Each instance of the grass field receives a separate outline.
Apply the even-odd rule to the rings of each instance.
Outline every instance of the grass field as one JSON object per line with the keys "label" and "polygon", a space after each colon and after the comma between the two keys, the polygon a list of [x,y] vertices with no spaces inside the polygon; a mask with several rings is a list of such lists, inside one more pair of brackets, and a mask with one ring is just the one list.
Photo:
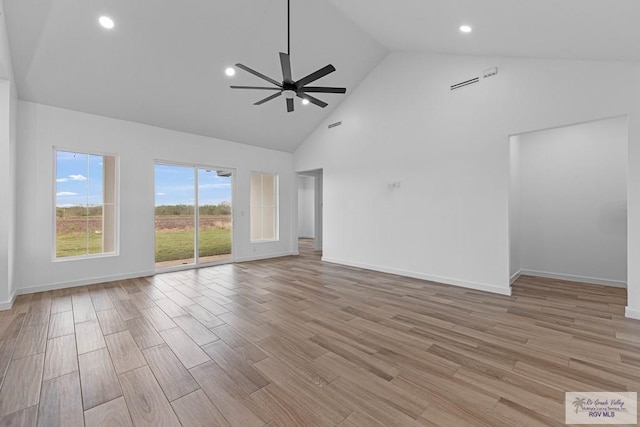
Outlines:
{"label": "grass field", "polygon": [[89,254],[97,254],[102,253],[102,234],[90,233],[87,237],[87,233],[75,232],[67,232],[57,234],[56,247],[56,257],[66,257],[79,256]]}
{"label": "grass field", "polygon": [[[102,224],[101,217],[91,218],[88,225],[86,218],[71,217],[57,219],[56,257],[60,258],[102,253],[102,235],[100,231]],[[161,262],[188,259],[192,259],[194,251],[194,240],[193,217],[183,216],[156,216],[156,239],[155,256],[156,262]],[[229,215],[201,215],[201,223],[199,253],[200,257],[231,254],[231,219]],[[82,232],[89,227],[90,233]]]}
{"label": "grass field", "polygon": [[[187,230],[167,231],[156,231],[156,247],[155,252],[156,262],[160,262],[193,258],[194,250],[194,230],[185,229]],[[231,229],[209,228],[200,231],[199,253],[200,257],[229,254],[231,253]]]}

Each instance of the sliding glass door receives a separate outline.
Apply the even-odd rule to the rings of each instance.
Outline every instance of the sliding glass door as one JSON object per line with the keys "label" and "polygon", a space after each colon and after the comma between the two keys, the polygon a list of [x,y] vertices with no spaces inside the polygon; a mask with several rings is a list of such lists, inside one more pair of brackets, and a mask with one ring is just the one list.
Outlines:
{"label": "sliding glass door", "polygon": [[155,251],[156,269],[172,268],[183,266],[218,263],[232,261],[232,171],[211,167],[178,165],[165,163],[156,163],[155,170]]}
{"label": "sliding glass door", "polygon": [[198,259],[200,263],[232,261],[232,190],[232,175],[231,171],[199,167],[198,172]]}

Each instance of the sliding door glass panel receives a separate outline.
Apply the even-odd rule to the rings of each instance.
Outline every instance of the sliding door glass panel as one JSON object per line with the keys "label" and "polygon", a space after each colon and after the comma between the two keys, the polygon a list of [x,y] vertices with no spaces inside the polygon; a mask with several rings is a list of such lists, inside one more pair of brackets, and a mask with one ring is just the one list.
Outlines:
{"label": "sliding door glass panel", "polygon": [[226,261],[230,261],[232,257],[232,171],[203,168],[198,168],[198,221],[199,225],[198,232],[198,264]]}
{"label": "sliding door glass panel", "polygon": [[196,263],[195,254],[196,231],[195,224],[196,219],[195,212],[196,201],[195,186],[195,173],[193,167],[175,165],[155,164],[155,252],[156,268],[164,268]]}

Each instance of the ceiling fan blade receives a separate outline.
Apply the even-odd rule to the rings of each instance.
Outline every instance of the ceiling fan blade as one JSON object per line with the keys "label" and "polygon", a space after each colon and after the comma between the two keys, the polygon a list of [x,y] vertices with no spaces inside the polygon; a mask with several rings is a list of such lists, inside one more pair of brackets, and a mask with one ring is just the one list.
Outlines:
{"label": "ceiling fan blade", "polygon": [[260,105],[266,102],[276,98],[280,96],[282,93],[283,92],[278,92],[274,94],[255,103],[252,105]]}
{"label": "ceiling fan blade", "polygon": [[251,89],[270,90],[281,90],[281,88],[277,87],[267,87],[247,86],[238,86],[232,85],[231,88],[236,89]]}
{"label": "ceiling fan blade", "polygon": [[281,68],[282,66],[283,81],[289,83],[293,83],[291,70],[290,55],[281,52],[280,54]]}
{"label": "ceiling fan blade", "polygon": [[293,112],[294,110],[294,101],[292,98],[288,98],[286,99],[287,107],[287,112]]}
{"label": "ceiling fan blade", "polygon": [[335,93],[342,94],[346,93],[346,88],[328,87],[303,87],[298,90],[303,92],[330,93]]}
{"label": "ceiling fan blade", "polygon": [[239,63],[235,65],[237,66],[237,67],[254,75],[275,85],[279,87],[282,87],[281,83],[262,74],[242,64]]}
{"label": "ceiling fan blade", "polygon": [[335,68],[333,65],[330,64],[301,79],[295,83],[298,88],[302,88],[304,86],[325,76],[337,70]]}
{"label": "ceiling fan blade", "polygon": [[328,104],[310,95],[306,94],[302,92],[297,92],[297,96],[303,99],[306,99],[312,103],[320,107],[325,108]]}

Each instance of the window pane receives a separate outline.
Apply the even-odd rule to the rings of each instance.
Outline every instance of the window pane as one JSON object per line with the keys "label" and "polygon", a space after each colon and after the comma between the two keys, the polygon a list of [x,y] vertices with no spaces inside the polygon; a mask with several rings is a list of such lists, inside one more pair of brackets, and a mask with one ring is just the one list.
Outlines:
{"label": "window pane", "polygon": [[[115,157],[83,153],[56,151],[56,257],[83,256],[115,251],[116,229],[116,207],[115,202],[116,180],[116,164]],[[105,194],[109,195],[109,201],[105,200]]]}
{"label": "window pane", "polygon": [[58,215],[56,219],[56,257],[82,256],[87,254],[87,232],[88,228],[87,219],[87,209],[81,206],[76,206],[72,207],[60,208],[57,211]]}
{"label": "window pane", "polygon": [[250,200],[251,206],[255,206],[257,207],[262,205],[262,174],[254,172],[251,175],[251,196]]}
{"label": "window pane", "polygon": [[277,197],[277,175],[275,174],[252,172],[251,177],[251,241],[270,240],[277,240],[277,227],[278,215],[277,206],[278,202]]}
{"label": "window pane", "polygon": [[155,164],[155,189],[156,193],[155,212],[155,252],[156,268],[162,268],[196,263],[195,262],[195,169],[190,166]]}
{"label": "window pane", "polygon": [[263,174],[263,206],[268,207],[274,207],[276,198],[275,195],[276,194],[275,187],[275,175]]}
{"label": "window pane", "polygon": [[232,219],[231,215],[232,199],[232,172],[199,167],[198,172],[198,221],[198,234],[199,238],[198,253],[200,263],[217,262],[232,259]]}

